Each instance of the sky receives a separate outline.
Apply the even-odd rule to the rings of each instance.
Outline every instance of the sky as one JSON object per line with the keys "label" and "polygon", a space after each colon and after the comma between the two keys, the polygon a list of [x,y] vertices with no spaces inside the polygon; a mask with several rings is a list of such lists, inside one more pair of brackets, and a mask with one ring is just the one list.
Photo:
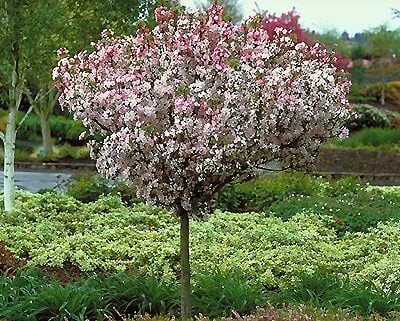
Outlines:
{"label": "sky", "polygon": [[[300,15],[300,24],[309,29],[318,32],[323,32],[335,29],[340,33],[347,31],[352,37],[355,33],[364,31],[385,24],[391,29],[395,29],[400,27],[400,18],[393,18],[392,8],[400,9],[400,0],[300,0],[238,0],[241,6],[245,17],[252,14],[257,7],[255,3],[263,10],[268,10],[269,13],[281,14],[295,8],[296,13]],[[195,7],[195,0],[180,0],[183,5],[193,8]]]}

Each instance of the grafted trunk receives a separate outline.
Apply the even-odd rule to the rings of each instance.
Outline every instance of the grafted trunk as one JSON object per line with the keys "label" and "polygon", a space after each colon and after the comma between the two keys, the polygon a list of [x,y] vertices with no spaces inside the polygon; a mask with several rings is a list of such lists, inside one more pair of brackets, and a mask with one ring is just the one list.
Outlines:
{"label": "grafted trunk", "polygon": [[182,210],[180,216],[180,241],[181,263],[181,318],[184,320],[189,319],[191,315],[190,285],[190,274],[189,251],[189,217],[187,211]]}
{"label": "grafted trunk", "polygon": [[14,180],[15,172],[14,166],[15,152],[16,128],[16,120],[17,108],[10,108],[9,111],[6,129],[4,145],[4,205],[5,211],[10,212],[14,211],[15,197],[15,178]]}

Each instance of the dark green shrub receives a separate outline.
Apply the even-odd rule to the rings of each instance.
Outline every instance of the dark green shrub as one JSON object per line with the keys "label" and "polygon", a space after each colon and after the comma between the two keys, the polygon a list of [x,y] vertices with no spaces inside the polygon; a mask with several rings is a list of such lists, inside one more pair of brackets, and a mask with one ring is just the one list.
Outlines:
{"label": "dark green shrub", "polygon": [[337,197],[325,196],[294,197],[277,202],[271,205],[270,210],[273,215],[286,220],[299,213],[300,211],[308,213],[313,213],[330,217],[332,222],[331,226],[340,233],[349,232],[365,232],[372,227],[375,227],[379,222],[396,221],[400,221],[400,213],[398,210],[398,204],[400,204],[400,196],[395,194],[384,194],[378,191],[372,192],[360,191],[355,194],[349,192],[341,194],[337,194]]}
{"label": "dark green shrub", "polygon": [[54,116],[50,118],[50,124],[52,135],[57,141],[57,143],[61,143],[68,142],[74,145],[79,144],[77,145],[82,145],[82,141],[79,140],[79,136],[84,130],[82,123],[69,118],[66,118],[62,116]]}
{"label": "dark green shrub", "polygon": [[[40,121],[37,115],[33,113],[29,115],[18,129],[17,134],[17,139],[40,143],[41,141],[41,130]],[[24,115],[23,113],[19,113],[18,116],[18,122],[21,120]]]}
{"label": "dark green shrub", "polygon": [[232,184],[224,188],[220,194],[216,204],[216,208],[233,212],[266,211],[270,205],[279,200],[285,199],[290,196],[299,195],[312,195],[319,192],[321,182],[318,178],[302,173],[282,173],[278,175],[272,175],[254,179],[247,182]]}
{"label": "dark green shrub", "polygon": [[385,128],[391,128],[391,122],[389,117],[387,113],[383,110],[367,104],[357,104],[359,105],[354,105],[353,110],[355,112],[355,116],[351,120],[346,126],[351,132],[360,130],[364,128],[370,128],[374,127]]}
{"label": "dark green shrub", "polygon": [[123,273],[106,278],[98,279],[98,287],[102,288],[104,293],[111,297],[113,307],[118,311],[126,315],[133,315],[138,312],[143,313],[149,313],[153,315],[178,313],[180,305],[179,294],[177,283],[172,283],[161,282],[153,277],[144,278]]}
{"label": "dark green shrub", "polygon": [[115,194],[113,195],[119,194],[123,202],[129,205],[144,201],[136,197],[136,190],[134,187],[130,187],[123,183],[118,181],[114,181],[106,179],[97,174],[91,174],[75,175],[71,181],[66,184],[66,193],[76,199],[85,203],[92,202],[98,199],[100,195]]}
{"label": "dark green shrub", "polygon": [[[152,315],[165,314],[179,314],[179,289],[175,282],[167,283],[159,281],[155,278],[151,277],[144,278],[127,274],[119,274],[107,276],[95,276],[79,281],[63,284],[55,280],[50,281],[41,277],[36,271],[17,274],[13,279],[0,277],[0,317],[12,321],[55,320],[64,321],[65,319],[83,321],[88,319],[93,320],[106,320],[105,315],[112,317],[119,317],[116,312],[124,314],[148,313]],[[266,299],[259,288],[251,286],[248,282],[232,273],[212,273],[208,275],[198,275],[194,280],[193,292],[194,308],[195,312],[215,317],[232,314],[232,309],[241,314],[254,312],[257,305],[266,305]]]}
{"label": "dark green shrub", "polygon": [[258,178],[242,183],[238,183],[229,185],[223,189],[217,200],[216,207],[224,211],[237,212],[247,212],[251,211],[258,212],[267,211],[272,204],[295,197],[314,196],[340,196],[346,193],[355,193],[365,188],[365,184],[358,179],[353,177],[340,179],[336,181],[326,177],[322,178],[299,172],[286,172],[276,175],[271,175]]}
{"label": "dark green shrub", "polygon": [[79,137],[81,133],[85,131],[85,129],[81,121],[75,121],[71,124],[73,125],[69,127],[65,134],[65,140],[72,143],[77,144],[82,144],[82,140],[79,140]]}

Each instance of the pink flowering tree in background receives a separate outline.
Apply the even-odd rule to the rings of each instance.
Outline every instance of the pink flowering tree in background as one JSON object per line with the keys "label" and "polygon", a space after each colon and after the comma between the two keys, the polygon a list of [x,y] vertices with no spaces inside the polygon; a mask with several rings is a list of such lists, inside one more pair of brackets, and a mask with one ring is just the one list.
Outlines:
{"label": "pink flowering tree in background", "polygon": [[91,155],[97,162],[98,171],[108,178],[121,177],[136,187],[138,196],[145,198],[148,204],[159,204],[174,211],[181,223],[181,274],[182,290],[181,317],[186,318],[190,313],[189,218],[203,219],[207,215],[218,192],[227,183],[246,177],[262,164],[275,159],[286,168],[302,167],[312,162],[316,157],[319,146],[329,138],[347,134],[342,125],[350,113],[346,96],[349,86],[344,74],[337,71],[333,64],[333,57],[317,44],[311,46],[293,41],[289,31],[277,28],[273,38],[261,26],[261,17],[255,17],[238,26],[222,18],[222,7],[213,4],[207,11],[187,11],[178,13],[163,7],[156,9],[156,27],[152,30],[143,27],[135,36],[117,38],[107,31],[103,32],[103,39],[95,45],[92,53],[82,52],[74,56],[61,59],[52,74],[57,87],[61,92],[60,103],[71,110],[77,119],[82,120],[89,135],[100,134],[104,139],[90,142]]}
{"label": "pink flowering tree in background", "polygon": [[[279,16],[275,14],[271,14],[265,13],[261,24],[263,29],[267,30],[269,37],[276,37],[278,28],[283,28],[290,31],[294,42],[299,43],[305,43],[307,46],[312,47],[316,44],[315,35],[316,35],[314,31],[310,31],[302,27],[299,22],[300,16],[293,10],[286,13],[283,13]],[[332,60],[332,63],[338,70],[346,68],[350,64],[351,60],[342,56],[337,51],[334,55],[335,59]],[[319,47],[324,50],[327,49],[325,45]]]}

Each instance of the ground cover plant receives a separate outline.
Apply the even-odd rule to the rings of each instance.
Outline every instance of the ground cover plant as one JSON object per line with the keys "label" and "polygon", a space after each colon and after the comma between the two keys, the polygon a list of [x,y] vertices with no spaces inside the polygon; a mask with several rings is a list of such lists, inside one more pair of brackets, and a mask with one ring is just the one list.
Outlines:
{"label": "ground cover plant", "polygon": [[[205,222],[191,222],[193,312],[217,317],[230,314],[233,308],[241,314],[253,313],[257,305],[268,309],[268,301],[278,307],[285,303],[303,304],[326,309],[341,308],[367,316],[377,313],[388,318],[398,310],[400,222],[397,207],[400,196],[399,189],[373,188],[353,179],[337,181],[298,173],[259,178],[254,181],[229,187],[229,193],[235,198],[244,200],[245,208],[237,208],[239,213],[217,211]],[[16,259],[23,257],[29,268],[38,267],[40,272],[22,272],[12,279],[1,279],[0,294],[3,316],[10,320],[24,320],[23,313],[37,311],[37,320],[51,316],[60,321],[64,317],[79,320],[101,318],[102,312],[115,313],[114,306],[124,313],[177,313],[179,306],[176,280],[180,277],[179,260],[179,229],[174,218],[166,211],[156,207],[149,207],[137,200],[128,204],[115,193],[98,197],[95,201],[83,203],[68,195],[55,193],[35,194],[20,192],[17,198],[17,210],[13,215],[1,211],[0,237]],[[272,187],[263,204],[262,197],[263,184]],[[242,210],[252,206],[257,212],[249,213]],[[134,286],[135,282],[150,282],[145,286]],[[383,214],[381,219],[375,215],[375,210]],[[290,318],[287,314],[282,314],[282,318]],[[341,214],[343,222],[338,219]]]}

